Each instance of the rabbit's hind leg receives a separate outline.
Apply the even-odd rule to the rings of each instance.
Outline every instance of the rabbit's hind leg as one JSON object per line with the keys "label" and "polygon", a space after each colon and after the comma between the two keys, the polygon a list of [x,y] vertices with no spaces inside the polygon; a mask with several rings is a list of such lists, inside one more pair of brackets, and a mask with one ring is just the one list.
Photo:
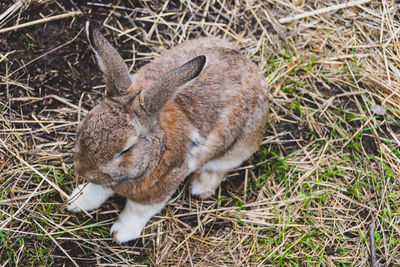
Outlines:
{"label": "rabbit's hind leg", "polygon": [[203,199],[212,196],[215,192],[215,190],[219,187],[221,183],[224,179],[225,171],[199,170],[199,171],[193,174],[191,185],[191,193],[194,195],[198,196]]}

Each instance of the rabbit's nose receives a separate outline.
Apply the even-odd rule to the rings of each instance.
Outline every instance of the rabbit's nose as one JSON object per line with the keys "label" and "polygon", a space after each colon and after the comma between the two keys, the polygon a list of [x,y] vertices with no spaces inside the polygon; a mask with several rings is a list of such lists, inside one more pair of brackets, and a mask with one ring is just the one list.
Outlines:
{"label": "rabbit's nose", "polygon": [[89,176],[87,175],[88,173],[90,168],[87,163],[81,160],[77,157],[74,162],[75,168],[76,173],[81,176],[85,177]]}

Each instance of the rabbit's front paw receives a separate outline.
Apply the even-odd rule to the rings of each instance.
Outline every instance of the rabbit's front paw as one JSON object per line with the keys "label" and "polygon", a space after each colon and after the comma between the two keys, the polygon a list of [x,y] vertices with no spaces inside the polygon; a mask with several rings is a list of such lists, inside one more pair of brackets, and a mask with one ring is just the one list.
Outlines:
{"label": "rabbit's front paw", "polygon": [[68,211],[77,212],[81,210],[89,211],[97,208],[101,206],[103,202],[113,195],[113,191],[111,189],[102,187],[102,186],[89,183],[87,184],[81,184],[76,187],[68,198],[67,202],[70,203],[66,207]]}
{"label": "rabbit's front paw", "polygon": [[145,205],[128,200],[123,210],[119,216],[117,221],[113,225],[110,230],[113,235],[116,242],[121,243],[136,239],[140,236],[143,229],[152,216],[159,212],[164,206],[169,197],[161,203]]}
{"label": "rabbit's front paw", "polygon": [[143,224],[133,221],[123,222],[119,220],[113,224],[110,230],[110,233],[113,234],[114,238],[115,241],[120,244],[123,243],[136,239],[140,236],[141,232],[144,227],[145,224]]}

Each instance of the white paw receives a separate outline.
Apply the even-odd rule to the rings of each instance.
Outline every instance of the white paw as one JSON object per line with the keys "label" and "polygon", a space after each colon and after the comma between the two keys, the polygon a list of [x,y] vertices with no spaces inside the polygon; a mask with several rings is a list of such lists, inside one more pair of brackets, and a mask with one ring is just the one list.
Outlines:
{"label": "white paw", "polygon": [[113,191],[111,189],[105,188],[99,185],[92,184],[91,182],[87,184],[81,184],[76,187],[68,198],[67,202],[70,203],[66,207],[68,211],[74,212],[78,212],[82,210],[89,211],[100,207],[104,201],[108,199],[109,197],[113,195]]}
{"label": "white paw", "polygon": [[128,200],[122,212],[119,216],[117,221],[111,226],[110,233],[113,235],[116,242],[121,243],[136,239],[140,236],[143,229],[152,216],[153,216],[157,213],[163,208],[169,197],[168,197],[161,203],[145,205]]}
{"label": "white paw", "polygon": [[75,188],[68,198],[66,202],[71,203],[66,206],[66,209],[72,212],[78,212],[82,209],[81,208],[86,210],[85,204],[83,200],[85,199],[81,196],[83,195],[82,188],[86,185],[84,184],[80,184]]}
{"label": "white paw", "polygon": [[129,222],[122,222],[118,219],[112,226],[109,233],[113,234],[114,238],[115,241],[120,244],[123,243],[136,239],[140,236],[141,232],[145,225],[139,225],[135,222],[127,221]]}

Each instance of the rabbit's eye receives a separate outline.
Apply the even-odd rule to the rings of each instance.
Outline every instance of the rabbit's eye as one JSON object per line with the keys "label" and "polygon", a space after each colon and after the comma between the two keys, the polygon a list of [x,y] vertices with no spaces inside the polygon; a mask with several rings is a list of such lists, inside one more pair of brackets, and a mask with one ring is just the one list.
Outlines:
{"label": "rabbit's eye", "polygon": [[134,148],[135,144],[132,145],[126,149],[122,151],[119,155],[120,156],[121,156],[128,153]]}

